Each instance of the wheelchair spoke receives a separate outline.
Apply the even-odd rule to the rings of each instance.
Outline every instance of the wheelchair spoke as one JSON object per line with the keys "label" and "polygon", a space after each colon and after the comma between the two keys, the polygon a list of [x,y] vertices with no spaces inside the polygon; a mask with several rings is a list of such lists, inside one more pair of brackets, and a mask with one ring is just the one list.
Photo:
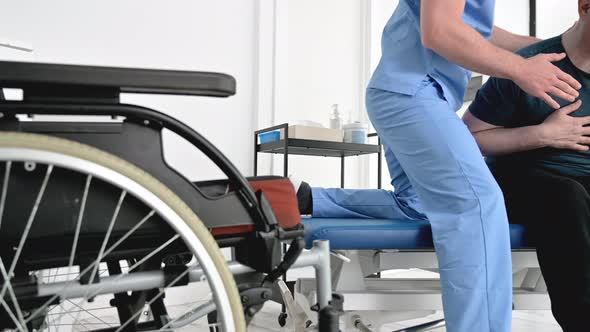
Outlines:
{"label": "wheelchair spoke", "polygon": [[175,329],[181,328],[212,312],[216,309],[216,305],[214,300],[210,300],[204,303],[201,303],[195,306],[187,313],[172,320],[162,327],[159,331],[171,331]]}
{"label": "wheelchair spoke", "polygon": [[[180,236],[181,235],[177,234],[171,238],[159,247],[157,248],[140,260],[133,265],[128,268],[127,273],[128,274],[130,273],[146,262],[151,258],[161,251],[163,250],[179,238]],[[88,298],[91,298],[99,294],[104,288],[101,287],[93,293],[92,292]],[[116,278],[115,280],[122,278],[125,274],[120,274],[114,278]]]}
{"label": "wheelchair spoke", "polygon": [[4,298],[1,298],[0,301],[2,301],[2,305],[13,321],[19,328],[20,331],[26,329],[26,325],[22,316],[22,312],[16,300],[10,280],[8,276],[1,258],[0,259],[0,270],[8,288],[7,288],[12,301],[15,305],[15,309],[18,310],[17,314],[19,317],[17,318],[4,300]]}
{"label": "wheelchair spoke", "polygon": [[2,297],[1,299],[0,297],[0,303],[13,322],[17,327],[19,331],[24,331],[24,330],[21,324],[15,316],[14,314],[7,304]]}
{"label": "wheelchair spoke", "polygon": [[[150,305],[160,298],[165,292],[165,290],[173,286],[188,274],[189,270],[187,269],[183,272],[180,275],[174,279],[167,285],[155,296],[149,301],[145,305]],[[118,328],[115,332],[119,332],[122,330],[139,316],[142,312],[142,310],[140,309]]]}
{"label": "wheelchair spoke", "polygon": [[29,331],[28,330],[25,323],[24,322],[24,316],[23,316],[21,308],[17,300],[11,283],[2,260],[0,257],[0,272],[6,283],[8,292],[11,300],[13,302],[17,315],[19,321],[21,325],[25,330],[25,331]]}
{"label": "wheelchair spoke", "polygon": [[12,162],[7,160],[6,165],[4,179],[2,190],[0,198],[0,227],[1,227],[4,211],[5,205],[8,186],[8,182],[10,177],[10,172],[12,164]]}
{"label": "wheelchair spoke", "polygon": [[101,258],[99,259],[101,260],[115,249],[129,237],[146,222],[155,214],[155,211],[152,210],[152,211],[130,230],[124,235],[107,250],[105,252]]}
{"label": "wheelchair spoke", "polygon": [[8,292],[12,302],[14,303],[14,305],[17,315],[18,320],[23,328],[24,330],[28,332],[28,329],[24,321],[24,317],[20,306],[17,300],[13,289],[11,285],[8,288]]}
{"label": "wheelchair spoke", "polygon": [[[127,194],[127,193],[124,189],[120,195],[118,202],[112,217],[99,252],[97,256],[97,259],[93,269],[89,280],[89,284],[91,284],[95,281],[96,274],[99,268],[102,257],[104,257],[104,253],[108,244],[113,228],[119,214],[122,205]],[[81,310],[76,316],[76,320],[78,320],[81,313]],[[95,296],[85,296],[86,300]]]}
{"label": "wheelchair spoke", "polygon": [[[91,311],[95,311],[112,309],[111,305],[106,307],[102,307],[86,309],[82,308],[81,310],[85,310],[89,312]],[[54,316],[59,315],[56,313],[52,313],[47,316]],[[50,312],[60,307],[58,306],[56,306],[50,310]],[[78,312],[80,311],[78,310],[70,310],[71,313]],[[70,302],[74,305],[76,304],[69,300],[67,301]],[[110,323],[104,323],[107,324],[112,324]]]}
{"label": "wheelchair spoke", "polygon": [[154,250],[139,261],[129,268],[128,272],[132,271],[146,262],[151,258],[164,249],[175,241],[180,238],[180,234],[176,234],[163,244],[159,247]]}
{"label": "wheelchair spoke", "polygon": [[97,316],[92,313],[91,310],[88,310],[70,300],[67,300],[67,301],[79,309],[81,309],[77,312],[84,312],[88,314],[107,326],[111,326],[112,324],[105,322],[104,320]]}
{"label": "wheelchair spoke", "polygon": [[[127,273],[128,274],[130,273],[140,266],[146,262],[151,258],[177,240],[181,235],[177,234],[171,238],[159,247],[154,250],[136,263],[128,268]],[[105,287],[101,287],[87,298],[91,298],[99,294]],[[115,277],[115,281],[126,275],[124,274],[120,274]]]}
{"label": "wheelchair spoke", "polygon": [[85,210],[87,198],[92,178],[92,176],[88,174],[86,181],[80,209],[77,220],[73,243],[72,246],[70,258],[68,266],[68,274],[71,268],[72,268],[78,243],[81,226]]}
{"label": "wheelchair spoke", "polygon": [[[97,262],[99,262],[104,257],[104,253],[112,232],[114,225],[119,213],[125,197],[127,193],[126,191],[122,191],[118,202],[110,222],[98,255]],[[96,263],[93,270],[91,274],[89,283],[93,283],[97,271],[99,267],[99,263]]]}
{"label": "wheelchair spoke", "polygon": [[[154,250],[132,266],[128,269],[127,273],[130,273],[161,251],[163,250],[175,241],[180,238],[180,234],[176,234],[163,244]],[[96,290],[92,293],[87,292],[82,300],[78,301],[78,305],[82,305],[87,300],[96,296],[106,288],[102,286]],[[120,274],[115,277],[115,281],[126,275],[124,274]],[[53,322],[57,321],[56,318]],[[55,296],[59,296],[57,293]],[[187,269],[186,274],[189,270]]]}
{"label": "wheelchair spoke", "polygon": [[[39,206],[48,183],[51,174],[53,169],[53,165],[48,165],[45,176],[38,194],[34,205],[22,235],[21,239],[14,257],[12,261],[11,265],[7,274],[9,278],[12,277],[17,264],[19,258],[24,246],[36,215]],[[8,280],[0,292],[0,298],[4,297],[7,287],[10,281]]]}
{"label": "wheelchair spoke", "polygon": [[[103,256],[98,259],[79,273],[77,277],[73,280],[79,280],[80,276],[88,272],[93,268],[95,264],[99,264],[102,259],[116,249],[124,240],[128,238],[139,228],[146,222],[156,213],[152,210],[136,225],[130,230],[107,250],[104,252]],[[49,299],[39,308],[30,316],[25,321],[28,322],[36,317],[40,313],[54,302],[58,298],[60,297],[59,292],[58,292]],[[62,290],[65,290],[66,285]]]}
{"label": "wheelchair spoke", "polygon": [[[60,302],[60,304],[55,306],[50,310],[48,311],[46,315],[47,324],[48,328],[50,326],[59,326],[61,325],[61,321],[63,316],[59,316],[59,320],[54,324],[50,324],[49,320],[49,316],[48,313],[57,308],[58,308],[62,309],[62,313],[63,311],[63,306]],[[75,323],[75,322],[76,321],[72,322]],[[56,330],[57,332],[57,327]]]}
{"label": "wheelchair spoke", "polygon": [[[74,326],[79,325],[83,327],[86,331],[90,331],[90,329],[86,324],[86,323],[79,322],[79,317],[75,316],[69,311],[64,308],[62,304],[59,304],[59,307],[63,309],[63,313],[64,313],[59,319],[57,326],[61,326],[65,325],[70,326]],[[74,319],[73,320],[71,324],[61,324],[61,317],[63,317],[63,315],[67,315]],[[51,324],[51,326],[56,326],[56,324]]]}
{"label": "wheelchair spoke", "polygon": [[52,282],[56,282],[57,281],[57,277],[59,272],[59,268],[55,268],[55,270],[52,276]]}

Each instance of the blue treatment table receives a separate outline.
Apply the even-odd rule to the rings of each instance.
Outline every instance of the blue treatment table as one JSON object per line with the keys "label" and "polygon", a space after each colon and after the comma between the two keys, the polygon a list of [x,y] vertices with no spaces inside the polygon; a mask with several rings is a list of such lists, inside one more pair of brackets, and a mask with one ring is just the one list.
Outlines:
{"label": "blue treatment table", "polygon": [[[364,323],[370,323],[376,330],[388,323],[426,317],[442,310],[440,282],[438,278],[438,263],[433,244],[430,224],[424,221],[336,218],[304,218],[306,247],[311,247],[314,240],[329,240],[330,249],[335,251],[331,258],[332,287],[334,291],[344,296],[344,307],[346,327],[355,330],[354,322],[361,318]],[[540,271],[534,247],[527,238],[526,229],[523,225],[511,224],[510,228],[513,274],[513,310],[550,310],[550,303],[544,280]],[[302,308],[307,308],[315,302],[315,278],[298,278],[295,285],[296,300]]]}
{"label": "blue treatment table", "polygon": [[[313,240],[329,240],[331,250],[371,250],[398,249],[402,250],[423,249],[433,249],[433,244],[430,225],[427,221],[386,220],[382,219],[354,219],[308,218],[302,220],[305,226],[307,247],[311,248]],[[510,224],[511,244],[513,249],[524,249],[532,247],[527,240],[525,228],[521,225]]]}

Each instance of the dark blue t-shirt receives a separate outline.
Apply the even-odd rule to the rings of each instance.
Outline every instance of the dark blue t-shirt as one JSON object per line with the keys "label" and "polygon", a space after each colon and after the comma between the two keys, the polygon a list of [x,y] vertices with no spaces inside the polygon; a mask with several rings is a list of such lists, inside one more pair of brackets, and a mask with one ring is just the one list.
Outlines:
{"label": "dark blue t-shirt", "polygon": [[[529,95],[522,90],[512,81],[505,79],[491,78],[479,91],[469,110],[474,116],[487,123],[508,128],[513,128],[540,124],[555,110],[539,99]],[[543,148],[529,151],[487,158],[488,165],[492,168],[502,166],[514,167],[518,166],[531,167],[538,167],[571,176],[590,176],[590,151],[580,152],[568,150],[549,148]],[[578,80],[583,85],[580,91],[580,98],[583,103],[582,107],[570,115],[578,117],[590,115],[590,74],[578,69],[567,56],[564,60],[554,63],[558,67]],[[532,45],[517,52],[526,58],[543,53],[564,53],[561,35]],[[563,106],[568,106],[570,102],[554,97]]]}

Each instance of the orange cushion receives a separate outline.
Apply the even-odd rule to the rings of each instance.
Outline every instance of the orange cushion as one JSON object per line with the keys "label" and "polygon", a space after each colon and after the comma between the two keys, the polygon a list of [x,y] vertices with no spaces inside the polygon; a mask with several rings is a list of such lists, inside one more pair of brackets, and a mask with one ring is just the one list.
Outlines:
{"label": "orange cushion", "polygon": [[261,190],[265,195],[269,202],[280,226],[285,229],[292,229],[296,227],[301,223],[301,219],[296,192],[291,182],[288,178],[271,178],[273,179],[264,178],[258,179],[254,178],[249,180],[250,184],[255,191]]}

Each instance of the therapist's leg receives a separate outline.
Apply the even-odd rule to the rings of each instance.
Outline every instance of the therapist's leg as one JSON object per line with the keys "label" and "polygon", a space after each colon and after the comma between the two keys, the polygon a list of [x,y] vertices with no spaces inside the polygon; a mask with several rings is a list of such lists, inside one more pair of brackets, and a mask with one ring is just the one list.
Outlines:
{"label": "therapist's leg", "polygon": [[[310,201],[299,205],[309,207],[308,211],[315,217],[324,218],[360,218],[425,220],[427,218],[421,212],[417,196],[390,149],[384,145],[384,154],[387,160],[391,178],[395,191],[382,190],[327,188],[316,187],[312,188],[304,188],[300,191],[307,191],[310,195],[302,195]],[[302,196],[298,191],[298,196]]]}
{"label": "therapist's leg", "polygon": [[419,92],[413,97],[372,89],[367,91],[367,107],[372,122],[384,144],[389,147],[418,196],[422,207],[431,224],[440,270],[444,309],[448,332],[494,331],[499,332],[510,331],[511,322],[512,292],[511,260],[508,224],[502,194],[485,163],[473,138],[465,126],[443,98],[439,86],[430,80],[424,82]]}

